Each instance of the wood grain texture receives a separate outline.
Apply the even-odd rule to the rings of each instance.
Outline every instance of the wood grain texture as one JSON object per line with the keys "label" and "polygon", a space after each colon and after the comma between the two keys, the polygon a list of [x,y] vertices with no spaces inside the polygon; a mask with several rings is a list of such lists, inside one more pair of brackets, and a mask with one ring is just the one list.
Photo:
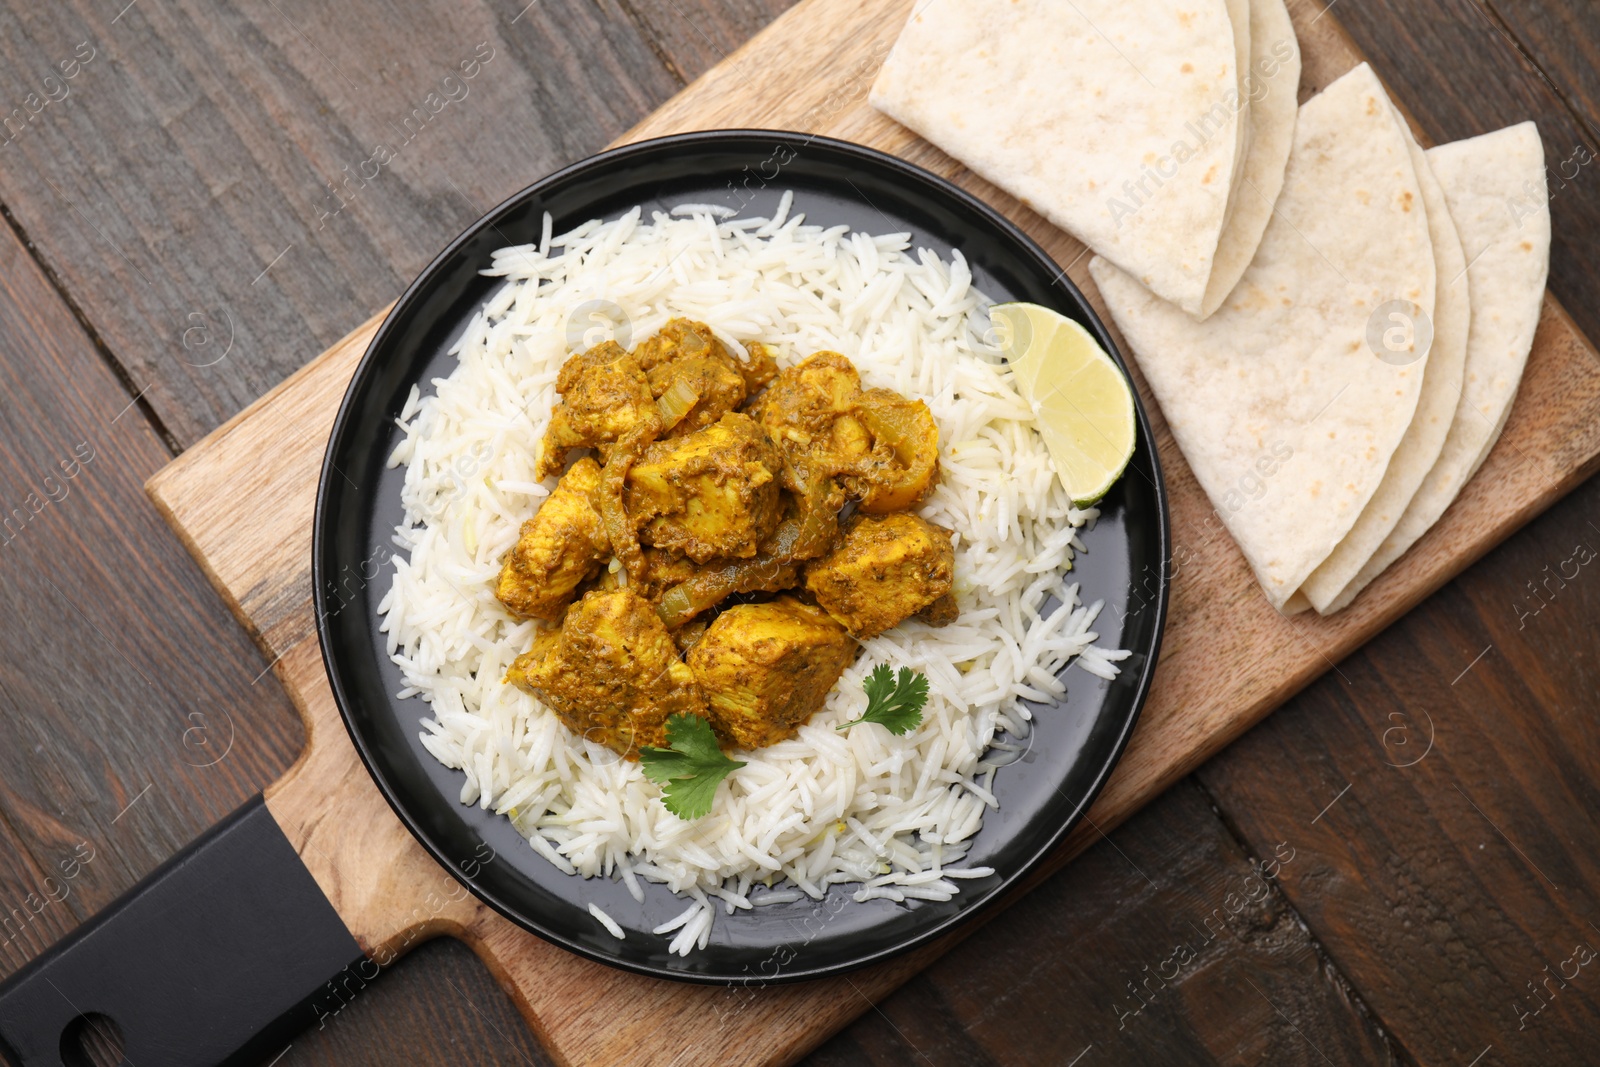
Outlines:
{"label": "wood grain texture", "polygon": [[639,26],[664,65],[684,86],[696,79],[745,43],[790,5],[779,0],[722,0],[713,3],[639,0],[619,0]]}
{"label": "wood grain texture", "polygon": [[[1541,70],[1552,90],[1574,113],[1587,136],[1582,142],[1593,157],[1596,149],[1596,132],[1600,127],[1600,72],[1596,68],[1600,46],[1600,14],[1592,5],[1538,0],[1526,3],[1506,3],[1501,0],[1476,0],[1506,39],[1522,56],[1527,64]],[[1577,184],[1557,192],[1586,190],[1596,159],[1578,159],[1567,169],[1552,167],[1553,175],[1564,185]]]}
{"label": "wood grain texture", "polygon": [[11,879],[42,880],[81,841],[95,853],[62,899],[4,943],[0,964],[11,971],[34,955],[47,939],[99,907],[282,770],[298,747],[302,730],[275,678],[258,678],[265,664],[222,612],[201,573],[143,498],[141,484],[170,457],[13,233],[0,226],[0,580],[0,816],[7,837],[27,840],[36,860],[11,867],[1,885],[6,908],[35,887]]}
{"label": "wood grain texture", "polygon": [[[660,62],[629,14],[612,0],[536,3],[490,0],[428,5],[372,0],[328,6],[307,2],[138,4],[130,8],[78,0],[0,11],[0,100],[23,111],[0,150],[7,206],[55,274],[177,443],[189,445],[343,335],[360,318],[392,299],[440,247],[493,203],[550,170],[599,148],[681,85]],[[67,94],[32,116],[24,102],[53,75]],[[91,56],[68,81],[57,68],[81,47]]]}
{"label": "wood grain texture", "polygon": [[[1592,625],[1600,595],[1592,575],[1600,492],[1586,485],[1340,668],[1345,679],[1325,678],[1200,773],[1249,840],[1301,833],[1309,863],[1283,878],[1284,891],[1328,943],[1330,954],[1421,1062],[1467,1062],[1491,1048],[1490,1063],[1588,1063],[1593,1059],[1592,1036],[1600,1025],[1600,976],[1572,956],[1580,943],[1600,951],[1600,818],[1600,733],[1592,716],[1600,645]],[[1295,773],[1263,773],[1292,765]]]}
{"label": "wood grain texture", "polygon": [[[1334,960],[1421,1063],[1466,1063],[1492,1047],[1491,1063],[1590,1063],[1593,1035],[1600,1026],[1600,975],[1571,958],[1580,942],[1600,952],[1596,905],[1600,900],[1599,737],[1592,718],[1596,642],[1591,627],[1577,639],[1555,635],[1600,611],[1600,593],[1588,575],[1550,587],[1555,596],[1537,616],[1521,616],[1506,587],[1523,576],[1537,583],[1581,542],[1600,548],[1600,539],[1588,525],[1600,500],[1586,488],[1395,627],[1383,640],[1343,662],[1340,677],[1330,675],[1199,773],[1250,841],[1290,835],[1304,843],[1304,863],[1282,877],[1285,894],[1323,936]],[[1552,658],[1552,647],[1580,654]]]}
{"label": "wood grain texture", "polygon": [[495,1064],[507,1067],[553,1067],[553,1062],[524,1022],[511,998],[498,986],[467,947],[454,939],[442,938],[420,944],[406,958],[378,979],[357,990],[339,1011],[296,1037],[278,1060],[262,1067],[374,1067]]}
{"label": "wood grain texture", "polygon": [[[1219,524],[1204,522],[1210,508],[1163,433],[1177,536],[1174,620],[1160,680],[1135,744],[1093,816],[1100,826],[1112,826],[1554,499],[1586,472],[1600,446],[1594,416],[1600,395],[1593,355],[1552,301],[1507,442],[1441,526],[1351,610],[1337,619],[1281,621],[1265,604]],[[310,762],[272,794],[271,803],[368,948],[391,947],[426,933],[446,931],[468,938],[521,993],[522,1002],[553,1049],[576,1060],[605,1057],[625,1040],[667,1050],[696,1035],[683,1029],[684,1005],[706,994],[601,971],[531,940],[472,908],[418,916],[408,887],[410,866],[393,858],[418,849],[403,836],[370,835],[359,864],[329,841],[310,844],[327,804],[314,782],[365,780],[349,751],[337,760],[313,742],[309,759],[328,761],[313,774]],[[889,148],[975,188],[1013,215],[1065,263],[1077,259],[1077,245],[865,108],[861,99],[898,21],[905,4],[866,9],[830,0],[809,0],[629,136],[697,126],[769,124],[835,133]],[[305,575],[260,569],[256,555],[234,543],[216,499],[208,440],[151,483],[151,493],[176,520],[273,655],[286,654],[278,668],[313,716],[337,730],[327,699],[314,695],[320,670],[311,647]],[[864,1005],[840,1011],[838,990],[795,989],[764,992],[759,1020],[737,1034],[715,1034],[706,1046],[723,1055],[790,1058]],[[308,419],[338,366],[346,377],[359,345],[352,341],[290,383],[214,439],[234,456],[259,456],[258,443],[280,439],[285,424],[327,427],[333,406],[323,394],[320,424]],[[1305,37],[1313,84],[1348,67],[1353,58],[1332,19],[1322,19]],[[1239,642],[1226,657],[1259,666],[1229,679],[1191,666],[1212,655],[1218,632]],[[598,1034],[580,1011],[603,993],[630,1007],[616,1028]],[[385,816],[371,786],[344,788],[343,812]],[[856,980],[869,996],[877,996],[912,973],[895,965]],[[550,1001],[553,968],[572,976],[573,1001]],[[799,48],[810,24],[827,25],[825,41],[848,46]],[[283,513],[308,515],[313,482],[307,480]],[[1487,493],[1480,487],[1498,476],[1501,492]],[[1302,28],[1316,17],[1300,8]],[[293,477],[273,482],[289,491]]]}
{"label": "wood grain texture", "polygon": [[1274,841],[1261,857],[1245,853],[1212,811],[1208,797],[1190,779],[1123,825],[1119,848],[1098,845],[995,920],[985,932],[951,951],[844,1033],[821,1046],[809,1061],[819,1067],[912,1061],[937,1065],[1064,1064],[1081,1055],[1081,1064],[1384,1064],[1404,1062],[1324,958],[1275,886],[1306,859],[1293,840]]}

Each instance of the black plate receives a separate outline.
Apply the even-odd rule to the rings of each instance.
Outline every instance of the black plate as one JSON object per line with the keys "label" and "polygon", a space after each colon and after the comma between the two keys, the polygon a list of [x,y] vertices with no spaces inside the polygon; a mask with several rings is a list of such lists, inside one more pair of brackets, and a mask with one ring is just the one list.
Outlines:
{"label": "black plate", "polygon": [[[691,202],[726,204],[748,216],[771,213],[784,189],[811,223],[846,224],[873,233],[910,231],[916,245],[967,256],[977,285],[995,300],[1025,300],[1052,307],[1082,322],[1115,357],[1117,351],[1083,296],[1044,252],[995,211],[943,180],[890,156],[849,143],[784,132],[721,131],[673,136],[603,153],[541,180],[502,204],[453,242],[407,290],[378,332],[356,372],[337,418],[323,467],[315,521],[313,562],[320,640],[332,687],[355,746],[397,815],[433,855],[487,904],[534,933],[590,958],[643,973],[692,981],[789,981],[846,971],[920,945],[974,914],[1032,868],[1067,832],[1103,785],[1130,735],[1149,686],[1165,615],[1169,525],[1160,472],[1142,408],[1138,448],[1127,473],[1107,497],[1076,574],[1085,601],[1106,600],[1097,628],[1102,645],[1135,650],[1113,684],[1068,667],[1066,699],[1058,706],[1039,708],[1027,756],[994,778],[1000,809],[987,813],[967,862],[995,868],[993,877],[963,882],[960,894],[947,903],[853,902],[840,886],[825,901],[775,905],[727,916],[719,907],[708,947],[685,959],[667,954],[668,937],[648,932],[684,909],[684,900],[650,885],[640,906],[619,882],[562,875],[534,851],[503,817],[458,803],[463,776],[434,761],[417,740],[427,704],[394,698],[403,683],[387,657],[375,607],[390,583],[391,532],[401,519],[401,471],[384,467],[399,435],[394,422],[412,385],[447,374],[455,362],[444,352],[500,281],[478,275],[498,246],[539,241],[543,212],[551,212],[557,234],[593,217],[614,217],[640,203],[649,211]],[[628,932],[623,942],[608,936],[586,909],[595,901]]]}

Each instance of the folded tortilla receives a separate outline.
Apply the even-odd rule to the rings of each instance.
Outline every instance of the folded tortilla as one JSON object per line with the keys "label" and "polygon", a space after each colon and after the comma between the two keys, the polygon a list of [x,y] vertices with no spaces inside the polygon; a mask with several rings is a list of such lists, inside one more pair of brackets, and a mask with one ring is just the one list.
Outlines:
{"label": "folded tortilla", "polygon": [[1115,265],[1097,256],[1090,269],[1118,327],[1130,345],[1189,464],[1249,562],[1273,606],[1280,608],[1348,532],[1375,491],[1414,414],[1427,357],[1397,364],[1380,359],[1367,344],[1368,323],[1379,306],[1400,298],[1434,314],[1436,270],[1422,195],[1404,132],[1376,75],[1363,63],[1300,108],[1283,189],[1254,259],[1216,314],[1200,322],[1157,297]]}
{"label": "folded tortilla", "polygon": [[1462,391],[1463,371],[1471,314],[1466,258],[1444,194],[1421,147],[1411,137],[1402,117],[1395,116],[1405,134],[1422,193],[1438,275],[1436,306],[1431,322],[1432,337],[1416,411],[1377,489],[1352,528],[1301,587],[1311,606],[1324,614],[1332,611],[1342,592],[1369,561],[1396,525],[1441,453]]}
{"label": "folded tortilla", "polygon": [[1243,142],[1248,141],[1246,154],[1231,195],[1231,208],[1221,236],[1198,314],[1202,319],[1212,314],[1236,285],[1255,254],[1283,184],[1298,107],[1297,98],[1301,67],[1300,52],[1290,17],[1283,0],[1250,0],[1248,14],[1249,53],[1240,86],[1249,107]]}
{"label": "folded tortilla", "polygon": [[1469,264],[1465,271],[1472,302],[1462,390],[1443,449],[1393,530],[1327,610],[1341,609],[1428,530],[1452,502],[1492,447],[1508,417],[1539,321],[1547,275],[1551,232],[1542,143],[1532,121],[1473,138],[1436,147],[1425,152],[1443,191]]}
{"label": "folded tortilla", "polygon": [[1068,231],[1164,297],[1193,314],[1201,310],[1235,182],[1246,102],[1241,98],[1234,32],[1225,0],[1149,0],[1134,5],[1110,0],[942,0],[915,9],[872,88],[870,102]]}
{"label": "folded tortilla", "polygon": [[[1229,230],[1237,205],[1242,184],[1241,180],[1248,155],[1251,129],[1249,118],[1250,102],[1246,83],[1251,57],[1251,0],[1224,0],[1234,47],[1234,65],[1237,108],[1233,166],[1222,227],[1219,231],[1217,249],[1221,248],[1222,236]],[[1213,257],[1213,274],[1215,265],[1215,251]]]}

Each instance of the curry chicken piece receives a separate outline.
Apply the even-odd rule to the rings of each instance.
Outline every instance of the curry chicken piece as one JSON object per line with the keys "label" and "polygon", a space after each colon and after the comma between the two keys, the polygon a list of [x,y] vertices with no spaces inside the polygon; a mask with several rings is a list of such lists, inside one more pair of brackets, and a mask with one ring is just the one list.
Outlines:
{"label": "curry chicken piece", "polygon": [[523,524],[517,543],[505,557],[495,591],[502,604],[516,615],[550,621],[558,619],[578,586],[593,577],[611,550],[592,496],[601,479],[601,469],[593,459],[584,456],[569,469],[532,518]]}
{"label": "curry chicken piece", "polygon": [[644,372],[663,416],[665,437],[682,436],[710,426],[772,380],[778,373],[774,352],[767,346],[755,342],[748,346],[749,360],[741,361],[732,355],[706,324],[680,318],[669,321],[656,335],[637,346],[633,354]]}
{"label": "curry chicken piece", "polygon": [[736,409],[746,398],[746,382],[729,357],[726,361],[708,358],[688,358],[659,366],[647,374],[651,389],[662,412],[667,437],[683,436],[713,424],[725,414]]}
{"label": "curry chicken piece", "polygon": [[777,351],[772,346],[759,342],[750,342],[746,346],[749,359],[739,367],[746,381],[748,394],[754,396],[775,380],[780,372],[776,359]]}
{"label": "curry chicken piece", "polygon": [[627,473],[623,506],[638,528],[641,542],[681,553],[700,564],[717,557],[749,558],[755,555],[761,542],[774,530],[781,516],[779,474],[782,464],[770,441],[752,419],[742,413],[727,413],[715,424],[686,436],[657,442],[648,447]]}
{"label": "curry chicken piece", "polygon": [[687,661],[707,698],[712,727],[724,742],[751,749],[773,744],[792,736],[823,704],[843,670],[853,661],[858,647],[842,626],[825,612],[787,596],[765,603],[736,605],[720,614],[688,652]]}
{"label": "curry chicken piece", "polygon": [[927,498],[938,484],[938,429],[925,402],[904,397],[889,389],[871,389],[860,394],[855,414],[871,435],[872,447],[840,478],[850,496],[860,501],[861,511],[881,514],[913,508]]}
{"label": "curry chicken piece", "polygon": [[658,618],[652,603],[629,589],[591,592],[569,610],[560,630],[543,632],[528,652],[517,658],[507,672],[506,681],[537,697],[574,732],[636,761],[640,746],[665,746],[665,721],[674,714],[706,715],[706,701],[692,670],[679,657],[678,649]]}
{"label": "curry chicken piece", "polygon": [[843,354],[824,350],[781,372],[756,402],[753,412],[782,454],[785,462],[785,486],[795,493],[805,493],[811,474],[832,475],[853,469],[855,462],[870,450],[871,442],[865,427],[854,416],[855,399],[861,392],[859,372]]}
{"label": "curry chicken piece", "polygon": [[798,560],[813,558],[824,552],[838,535],[837,516],[848,497],[836,475],[853,468],[855,461],[867,453],[871,443],[863,426],[851,414],[852,399],[860,393],[859,374],[847,358],[836,352],[819,352],[780,373],[757,400],[751,411],[771,438],[783,459],[783,486],[795,494],[796,514],[780,556]]}
{"label": "curry chicken piece", "polygon": [[775,349],[758,341],[746,345],[749,358],[743,362],[732,356],[707,324],[682,318],[676,318],[669,321],[658,333],[635,348],[634,355],[648,376],[667,364],[690,359],[705,358],[724,363],[738,371],[746,382],[746,395],[753,395],[778,375]]}
{"label": "curry chicken piece", "polygon": [[856,367],[841,353],[823,351],[782,372],[758,400],[754,413],[784,456],[786,488],[812,500],[820,494],[819,486],[836,483],[845,497],[860,501],[862,510],[877,514],[907,509],[925,500],[938,483],[938,429],[926,404],[884,388],[863,390]]}
{"label": "curry chicken piece", "polygon": [[658,600],[664,590],[691,578],[701,569],[695,562],[679,553],[657,548],[646,548],[644,552],[646,571],[644,581],[637,585],[636,591],[654,600]]}
{"label": "curry chicken piece", "polygon": [[600,447],[626,439],[652,440],[662,432],[662,418],[648,379],[636,359],[613,341],[607,341],[564,361],[555,386],[562,398],[553,411],[541,447],[536,474],[542,479],[560,471],[571,448]]}
{"label": "curry chicken piece", "polygon": [[880,516],[863,514],[855,516],[840,543],[826,555],[812,562],[806,570],[806,586],[822,608],[858,639],[868,639],[926,610],[934,623],[941,625],[953,619],[953,602],[947,599],[953,580],[954,551],[950,531],[906,511]]}
{"label": "curry chicken piece", "polygon": [[698,358],[731,359],[725,348],[707,324],[679,317],[671,319],[654,335],[635,347],[634,354],[640,366],[647,374],[661,366],[681,359]]}
{"label": "curry chicken piece", "polygon": [[743,403],[752,390],[741,365],[706,324],[679,318],[671,320],[653,337],[638,345],[633,354],[646,374],[650,389],[660,408],[668,437],[687,435],[711,425]]}

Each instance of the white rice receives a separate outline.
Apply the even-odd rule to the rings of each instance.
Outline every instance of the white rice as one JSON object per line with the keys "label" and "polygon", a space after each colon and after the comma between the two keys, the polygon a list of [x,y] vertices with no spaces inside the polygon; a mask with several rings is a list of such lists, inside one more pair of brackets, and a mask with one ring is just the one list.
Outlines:
{"label": "white rice", "polygon": [[588,908],[591,915],[614,937],[620,940],[625,938],[625,934],[622,928],[602,909],[596,903],[590,902]]}
{"label": "white rice", "polygon": [[[682,954],[708,943],[717,899],[728,912],[824,894],[832,884],[858,884],[854,899],[948,900],[960,880],[993,872],[959,866],[989,806],[994,770],[1016,758],[1020,744],[990,745],[1002,731],[1019,742],[1029,731],[1028,701],[1051,701],[1065,691],[1056,674],[1071,660],[1096,677],[1113,678],[1126,652],[1098,649],[1092,624],[1102,605],[1078,603],[1077,586],[1064,581],[1079,543],[1074,532],[1097,512],[1074,509],[1054,475],[1028,409],[988,337],[988,305],[958,252],[947,263],[898,234],[875,235],[807,225],[787,194],[773,219],[718,219],[698,205],[643,221],[639,210],[552,237],[548,217],[540,244],[500,250],[486,274],[507,279],[453,348],[460,363],[425,396],[414,390],[398,422],[407,435],[390,460],[407,468],[393,584],[380,605],[390,652],[413,694],[432,706],[420,738],[434,757],[463,773],[461,801],[507,814],[538,851],[564,872],[622,878],[637,899],[642,878],[694,899],[683,915],[655,930]],[[955,532],[958,621],[941,629],[912,620],[868,641],[820,710],[795,738],[757,751],[719,787],[711,815],[687,822],[667,812],[639,765],[575,736],[535,699],[501,682],[506,668],[534,637],[535,624],[510,617],[492,594],[501,559],[554,483],[535,480],[534,463],[568,344],[569,314],[597,301],[628,324],[635,344],[678,314],[706,322],[742,357],[745,341],[775,342],[786,365],[824,348],[842,352],[857,365],[865,382],[926,400],[941,431],[942,479],[921,514]],[[833,729],[864,711],[863,678],[879,662],[923,671],[931,688],[921,727],[900,739],[875,726]]]}

